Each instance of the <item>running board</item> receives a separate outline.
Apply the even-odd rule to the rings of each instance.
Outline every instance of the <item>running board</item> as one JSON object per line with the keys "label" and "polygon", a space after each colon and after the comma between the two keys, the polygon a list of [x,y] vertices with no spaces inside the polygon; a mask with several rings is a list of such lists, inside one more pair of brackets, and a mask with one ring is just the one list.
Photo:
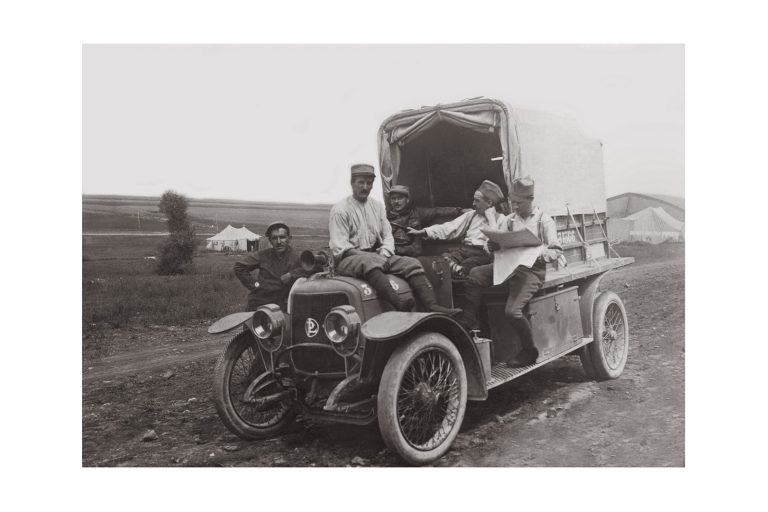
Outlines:
{"label": "running board", "polygon": [[527,366],[517,367],[509,367],[504,363],[497,363],[492,366],[491,376],[487,383],[487,389],[491,389],[512,380],[563,356],[580,348],[593,341],[590,337],[580,339],[579,343],[553,356],[536,363]]}

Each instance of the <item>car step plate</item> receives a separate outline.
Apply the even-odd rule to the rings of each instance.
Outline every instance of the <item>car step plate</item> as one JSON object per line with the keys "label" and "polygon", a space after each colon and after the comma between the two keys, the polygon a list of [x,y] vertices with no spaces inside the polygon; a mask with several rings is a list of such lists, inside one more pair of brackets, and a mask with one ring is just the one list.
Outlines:
{"label": "car step plate", "polygon": [[592,341],[591,337],[584,337],[576,344],[553,356],[531,365],[520,367],[509,367],[504,363],[497,363],[492,366],[491,377],[487,383],[487,388],[490,389],[510,381],[565,355],[578,349]]}

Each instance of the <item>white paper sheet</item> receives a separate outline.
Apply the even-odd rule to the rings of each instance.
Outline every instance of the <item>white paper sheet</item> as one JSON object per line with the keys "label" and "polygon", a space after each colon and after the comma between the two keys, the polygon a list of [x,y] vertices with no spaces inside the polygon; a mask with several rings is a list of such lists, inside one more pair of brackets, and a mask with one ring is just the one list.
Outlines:
{"label": "white paper sheet", "polygon": [[480,229],[487,236],[489,240],[497,243],[503,248],[513,248],[538,246],[543,243],[536,235],[527,229],[522,229],[514,232],[500,231],[488,229]]}
{"label": "white paper sheet", "polygon": [[493,284],[496,285],[501,284],[510,276],[519,265],[531,267],[541,253],[542,245],[533,247],[520,247],[509,249],[502,249],[494,253],[494,269]]}

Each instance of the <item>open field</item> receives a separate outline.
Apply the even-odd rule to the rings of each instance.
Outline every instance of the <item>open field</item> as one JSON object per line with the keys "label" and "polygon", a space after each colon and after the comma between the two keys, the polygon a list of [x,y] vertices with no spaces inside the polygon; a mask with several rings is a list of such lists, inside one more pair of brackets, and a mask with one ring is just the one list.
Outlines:
{"label": "open field", "polygon": [[[146,241],[143,249],[120,237],[96,237],[84,247],[94,258],[84,262],[84,282],[102,275],[143,284],[92,290],[84,297],[98,312],[100,305],[133,300],[148,313],[164,299],[170,304],[185,303],[186,307],[156,315],[152,321],[142,315],[117,328],[92,328],[83,339],[83,466],[343,466],[352,465],[395,466],[403,463],[385,447],[376,429],[301,420],[283,436],[261,441],[243,441],[228,432],[216,415],[211,398],[211,379],[215,360],[230,337],[208,335],[205,327],[228,308],[237,309],[245,291],[230,277],[233,258],[220,255],[200,255],[196,259],[197,274],[167,280],[152,275],[140,257],[157,239]],[[630,329],[630,351],[627,366],[621,379],[596,383],[586,377],[576,356],[562,358],[493,391],[486,402],[470,402],[461,432],[449,453],[433,465],[442,466],[685,466],[685,361],[684,304],[685,277],[684,244],[638,245],[617,246],[620,255],[637,257],[637,263],[607,275],[600,288],[616,291],[625,301]],[[140,437],[149,429],[155,430],[158,439],[145,443]],[[112,294],[124,293],[119,301]]]}
{"label": "open field", "polygon": [[[246,291],[232,273],[234,264],[241,256],[204,250],[204,237],[198,237],[199,244],[190,273],[177,276],[159,276],[155,274],[156,261],[144,258],[155,255],[163,236],[86,236],[82,239],[83,261],[83,333],[86,344],[97,343],[104,328],[139,326],[184,324],[213,318],[241,310],[245,307]],[[301,235],[294,237],[294,250],[324,248],[328,242],[327,236]]]}
{"label": "open field", "polygon": [[[290,225],[296,235],[320,235],[327,233],[328,217],[331,205],[309,205],[274,203],[263,203],[229,200],[188,199],[190,220],[197,231],[201,233],[214,233],[217,224],[220,231],[229,223],[236,227],[244,225],[257,234],[262,234],[267,226],[274,221],[281,220]],[[143,197],[82,195],[83,233],[122,232],[162,232],[166,229],[164,216],[158,212],[159,198]]]}

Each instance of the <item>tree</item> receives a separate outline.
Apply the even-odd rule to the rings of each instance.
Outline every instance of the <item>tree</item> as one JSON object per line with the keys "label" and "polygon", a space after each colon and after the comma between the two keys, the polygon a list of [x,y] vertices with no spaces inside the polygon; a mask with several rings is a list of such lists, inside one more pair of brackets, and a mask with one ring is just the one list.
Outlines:
{"label": "tree", "polygon": [[195,246],[194,229],[190,226],[187,214],[187,199],[182,195],[170,190],[164,192],[159,203],[159,211],[166,216],[169,236],[160,247],[158,260],[157,273],[163,275],[181,274],[191,265]]}

